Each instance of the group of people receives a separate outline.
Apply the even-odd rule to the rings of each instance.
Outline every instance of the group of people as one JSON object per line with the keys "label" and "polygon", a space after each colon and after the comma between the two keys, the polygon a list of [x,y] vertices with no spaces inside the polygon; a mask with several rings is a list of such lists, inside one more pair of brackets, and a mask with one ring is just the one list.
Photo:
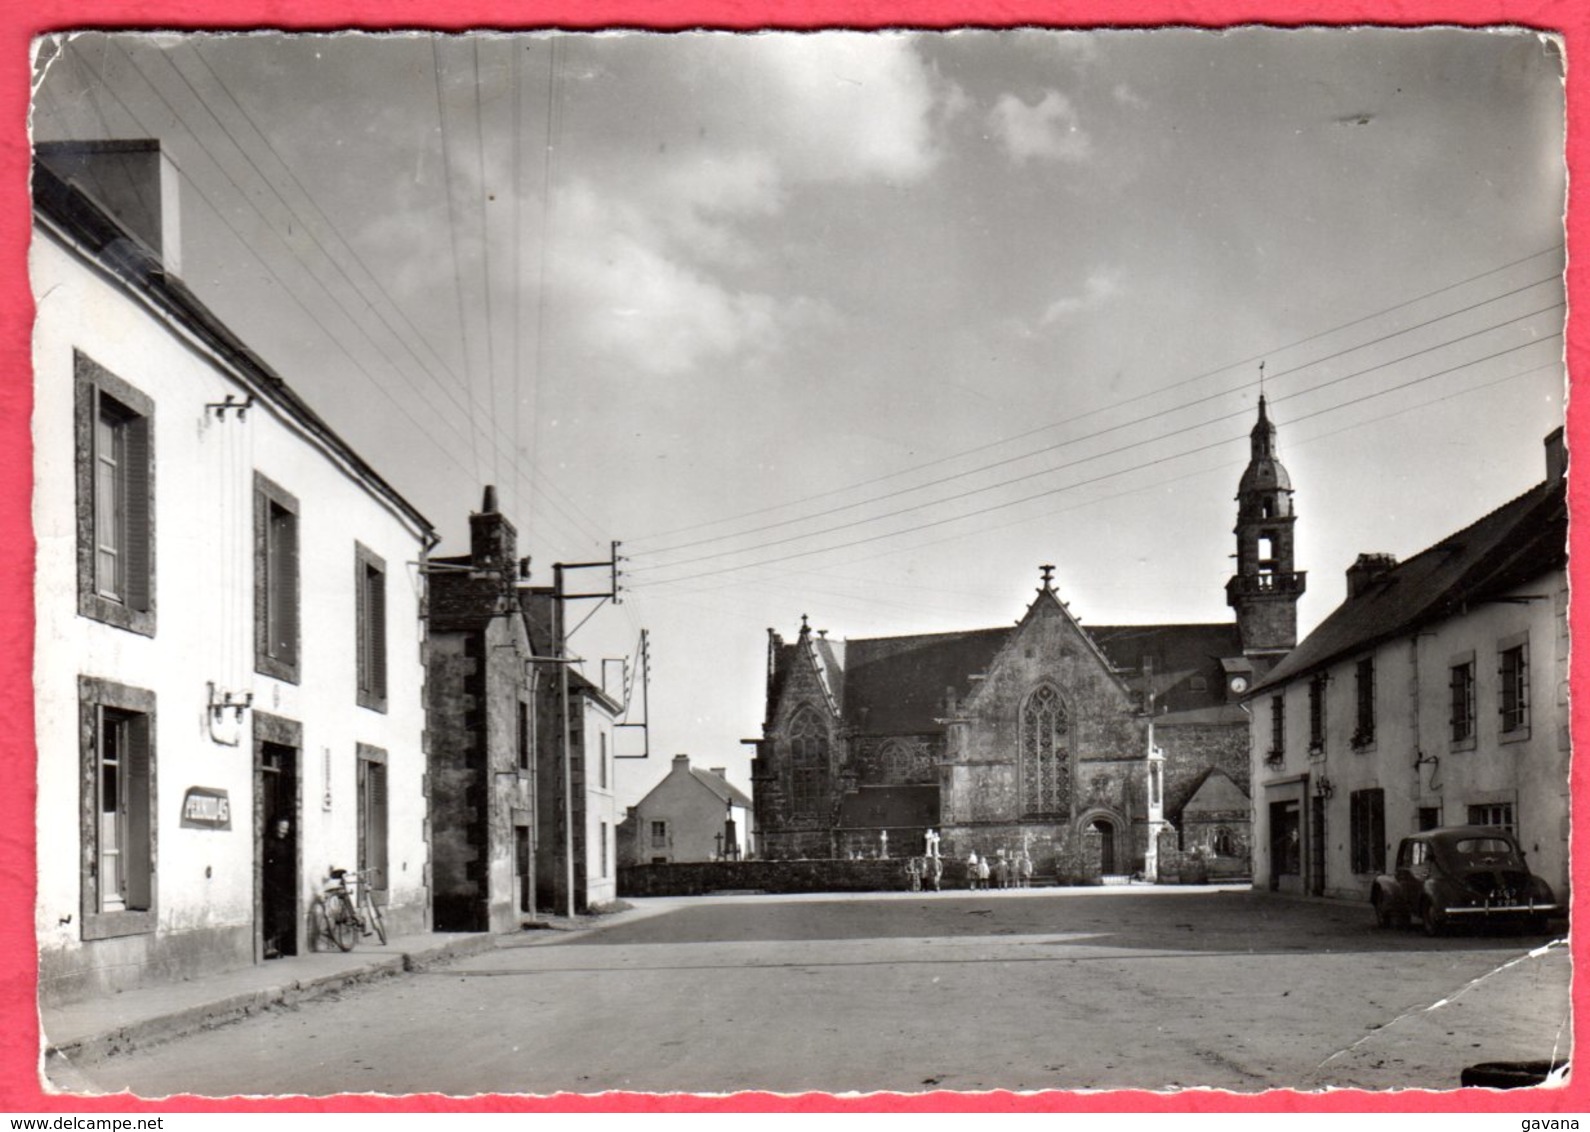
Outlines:
{"label": "group of people", "polygon": [[942,859],[936,856],[908,858],[906,868],[910,891],[921,891],[928,887],[935,891],[941,891],[944,870]]}
{"label": "group of people", "polygon": [[[993,854],[979,858],[975,851],[969,852],[965,864],[968,888],[974,891],[994,888],[1029,887],[1034,870],[1031,856],[1024,850],[1017,854],[1000,849]],[[909,857],[905,865],[910,891],[921,891],[929,887],[934,891],[941,891],[945,872],[943,860],[936,852],[924,857]]]}
{"label": "group of people", "polygon": [[1033,873],[1033,862],[1025,849],[1018,854],[1007,854],[1006,850],[1000,849],[992,857],[986,854],[980,859],[975,851],[969,852],[966,862],[968,886],[971,890],[986,890],[990,888],[1029,887]]}

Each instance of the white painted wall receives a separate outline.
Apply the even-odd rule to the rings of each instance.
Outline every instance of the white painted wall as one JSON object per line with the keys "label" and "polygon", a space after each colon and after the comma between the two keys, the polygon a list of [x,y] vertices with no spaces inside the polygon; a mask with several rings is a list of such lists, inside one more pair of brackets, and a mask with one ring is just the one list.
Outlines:
{"label": "white painted wall", "polygon": [[[590,696],[580,696],[578,702],[582,705],[585,767],[586,821],[586,889],[588,902],[594,904],[614,901],[617,896],[617,865],[616,828],[621,816],[618,812],[616,782],[617,765],[614,759],[613,717]],[[606,786],[602,786],[601,753],[604,743],[607,751]],[[604,835],[606,850],[606,871],[602,868]]]}
{"label": "white painted wall", "polygon": [[[355,746],[362,741],[388,752],[392,918],[418,926],[427,921],[422,682],[416,562],[423,550],[422,530],[368,488],[273,405],[258,402],[243,421],[206,414],[205,405],[246,391],[184,336],[37,227],[30,265],[39,308],[34,345],[35,528],[37,540],[36,697],[39,877],[36,923],[44,977],[62,993],[134,985],[157,966],[171,976],[251,960],[254,881],[252,736],[246,713],[234,747],[214,740],[207,722],[207,683],[253,696],[257,708],[302,722],[302,900],[308,905],[328,867],[355,863]],[[157,633],[150,639],[77,614],[73,398],[74,347],[154,400]],[[77,675],[99,676],[156,693],[157,928],[156,936],[84,943],[80,935],[79,756]],[[297,686],[254,673],[252,481],[255,468],[295,495],[300,503],[301,681]],[[354,540],[383,556],[387,565],[388,709],[384,714],[356,706]],[[190,785],[225,789],[233,806],[230,831],[182,829],[179,806]]]}
{"label": "white painted wall", "polygon": [[[1569,782],[1567,578],[1559,570],[1514,591],[1515,602],[1490,602],[1376,648],[1376,726],[1374,743],[1355,751],[1350,743],[1356,719],[1353,655],[1330,668],[1324,755],[1309,756],[1308,677],[1284,688],[1286,725],[1285,762],[1278,769],[1263,762],[1271,743],[1270,696],[1261,696],[1252,703],[1251,729],[1254,773],[1255,883],[1265,887],[1270,875],[1269,815],[1266,793],[1278,798],[1274,784],[1306,774],[1309,795],[1325,777],[1334,788],[1326,809],[1325,870],[1327,895],[1367,899],[1373,876],[1351,872],[1350,795],[1354,790],[1384,789],[1388,864],[1401,838],[1417,830],[1419,807],[1440,807],[1442,825],[1465,824],[1470,804],[1512,802],[1518,836],[1533,871],[1547,879],[1561,898],[1568,889]],[[1500,731],[1498,650],[1519,633],[1527,633],[1530,724],[1526,737],[1509,736]],[[1449,673],[1458,656],[1473,652],[1476,680],[1476,734],[1472,745],[1451,743]],[[1416,753],[1439,760],[1414,768]],[[1304,866],[1309,862],[1305,830]]]}

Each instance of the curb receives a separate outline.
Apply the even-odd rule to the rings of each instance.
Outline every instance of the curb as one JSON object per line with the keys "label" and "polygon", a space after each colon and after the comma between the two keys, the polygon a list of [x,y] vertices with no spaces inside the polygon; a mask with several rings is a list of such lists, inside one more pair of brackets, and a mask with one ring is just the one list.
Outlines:
{"label": "curb", "polygon": [[490,951],[497,947],[497,936],[487,933],[416,950],[377,956],[356,967],[310,979],[290,981],[133,1022],[99,1033],[45,1046],[44,1059],[65,1059],[78,1064],[96,1061],[221,1026],[283,1006],[293,1006],[348,987],[424,970],[442,963]]}

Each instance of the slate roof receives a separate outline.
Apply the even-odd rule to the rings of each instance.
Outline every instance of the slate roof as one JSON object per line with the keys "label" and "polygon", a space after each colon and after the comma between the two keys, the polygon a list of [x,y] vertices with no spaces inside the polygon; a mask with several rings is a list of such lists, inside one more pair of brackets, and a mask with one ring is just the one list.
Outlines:
{"label": "slate roof", "polygon": [[1250,797],[1225,771],[1211,766],[1196,778],[1192,789],[1182,794],[1181,799],[1168,814],[1174,820],[1178,820],[1184,815],[1202,813],[1234,811],[1249,811]]}
{"label": "slate roof", "polygon": [[715,794],[720,801],[749,810],[753,804],[750,798],[724,778],[707,770],[690,767],[690,775]]}
{"label": "slate roof", "polygon": [[874,829],[931,827],[939,823],[939,788],[932,785],[901,785],[897,786],[863,786],[842,798],[838,826],[843,829]]}
{"label": "slate roof", "polygon": [[[941,734],[948,690],[959,703],[970,694],[1016,626],[956,632],[837,641],[814,636],[809,638],[821,674],[840,705],[843,721],[864,734]],[[1225,703],[1223,659],[1242,655],[1235,623],[1180,625],[1096,626],[1083,628],[1134,691],[1143,692],[1145,680],[1140,670],[1145,658],[1153,657],[1155,703],[1160,712],[1191,713],[1173,722],[1220,723],[1241,722],[1240,709]],[[777,643],[771,707],[801,647],[799,639],[791,644]],[[1196,677],[1203,677],[1203,690],[1193,687]]]}
{"label": "slate roof", "polygon": [[986,673],[994,657],[1014,629],[1002,628],[914,636],[849,640],[846,645],[845,697],[842,706],[844,720],[864,733],[938,733],[944,729],[936,720],[946,716],[945,691],[953,687],[957,702],[963,700],[972,688],[971,676]]}
{"label": "slate roof", "polygon": [[[1141,671],[1146,658],[1153,658],[1153,688],[1156,711],[1178,712],[1217,707],[1225,702],[1223,659],[1242,656],[1240,635],[1234,622],[1223,623],[1084,627],[1133,690],[1142,694],[1147,682]],[[1203,678],[1203,689],[1194,688],[1195,678]]]}
{"label": "slate roof", "polygon": [[570,665],[569,676],[569,691],[571,695],[584,695],[596,701],[611,715],[616,716],[624,710],[625,706]]}
{"label": "slate roof", "polygon": [[168,273],[160,256],[149,248],[87,194],[63,179],[37,156],[32,164],[33,211],[118,282],[120,286],[173,320],[218,357],[236,380],[277,406],[343,460],[368,489],[398,509],[428,537],[435,533],[431,523],[322,419],[260,356],[253,351],[176,276]]}
{"label": "slate roof", "polygon": [[1254,687],[1252,695],[1274,688],[1422,625],[1460,613],[1466,605],[1496,597],[1566,565],[1567,512],[1565,480],[1548,480],[1376,578],[1358,597],[1350,597]]}

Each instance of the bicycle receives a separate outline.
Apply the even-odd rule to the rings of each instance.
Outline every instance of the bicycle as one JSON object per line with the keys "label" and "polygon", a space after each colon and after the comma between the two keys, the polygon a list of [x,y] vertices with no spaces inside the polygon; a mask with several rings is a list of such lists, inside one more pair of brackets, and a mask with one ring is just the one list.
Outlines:
{"label": "bicycle", "polygon": [[[375,904],[369,886],[357,873],[335,867],[330,870],[330,881],[322,891],[324,923],[322,930],[342,952],[351,951],[360,936],[376,935],[381,945],[387,943],[387,935],[379,907]],[[355,885],[355,891],[350,891],[349,884]]]}

